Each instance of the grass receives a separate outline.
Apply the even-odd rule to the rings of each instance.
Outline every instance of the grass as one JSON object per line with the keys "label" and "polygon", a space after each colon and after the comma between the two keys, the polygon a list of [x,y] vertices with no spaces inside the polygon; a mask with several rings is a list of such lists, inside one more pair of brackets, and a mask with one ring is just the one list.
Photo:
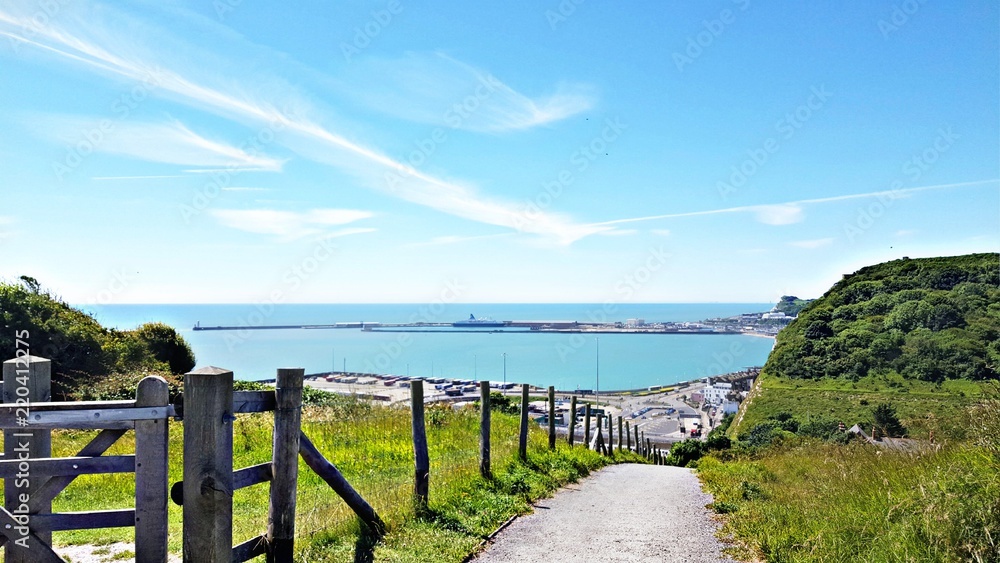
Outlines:
{"label": "grass", "polygon": [[[356,560],[356,556],[379,561],[461,561],[489,534],[510,517],[530,510],[530,502],[611,462],[642,460],[628,452],[609,459],[579,446],[570,449],[562,440],[554,452],[547,449],[547,434],[535,424],[529,434],[529,462],[516,461],[518,417],[492,413],[492,455],[494,478],[486,482],[479,476],[478,457],[479,412],[430,407],[426,414],[431,469],[429,515],[418,519],[412,507],[413,459],[409,411],[344,400],[332,406],[307,408],[303,414],[303,430],[386,522],[390,532],[377,544],[367,537],[353,513],[331,489],[304,464],[300,462],[296,530],[297,560],[320,563]],[[54,500],[54,511],[64,512],[134,507],[134,479],[133,475],[82,475]],[[269,414],[239,415],[234,423],[234,466],[238,468],[270,461],[272,418]],[[239,490],[234,495],[234,545],[266,531],[269,488],[265,484]],[[133,540],[132,528],[59,532],[54,535],[55,544],[104,544]],[[53,455],[74,455],[96,432],[58,431],[53,434]],[[183,424],[170,422],[170,485],[182,479]],[[169,504],[169,551],[181,553],[181,507]],[[133,453],[134,436],[129,432],[108,453]]]}
{"label": "grass", "polygon": [[750,405],[730,430],[730,437],[746,431],[781,412],[795,413],[796,418],[805,421],[814,416],[841,420],[848,426],[870,418],[872,408],[879,403],[888,402],[894,406],[898,415],[913,437],[926,438],[932,430],[939,437],[961,438],[966,430],[958,422],[966,410],[982,398],[984,390],[983,384],[964,380],[953,380],[938,384],[894,376],[879,377],[871,376],[855,381],[834,379],[812,380],[791,379],[762,374]]}
{"label": "grass", "polygon": [[[917,383],[908,392],[923,398],[940,396],[955,411],[950,423],[963,430],[932,445],[927,441],[913,451],[904,452],[878,448],[859,440],[838,444],[789,435],[763,449],[734,449],[701,458],[698,463],[699,476],[714,499],[711,506],[725,522],[723,532],[736,543],[730,551],[735,557],[772,562],[815,562],[838,561],[903,562],[1000,561],[1000,394],[990,385],[943,388]],[[773,399],[775,390],[817,395],[824,392],[871,397],[871,403],[891,396],[897,406],[900,393],[887,392],[882,381],[862,381],[848,393],[836,387],[844,382],[824,382],[785,389],[787,382],[771,378],[747,409],[744,428],[777,409],[802,417],[802,409]],[[970,406],[959,406],[973,402],[972,391],[980,397]],[[848,404],[845,413],[857,408]]]}
{"label": "grass", "polygon": [[807,442],[772,449],[758,459],[722,462],[710,456],[699,461],[699,475],[714,498],[713,509],[726,516],[723,531],[738,543],[730,552],[737,557],[775,562],[839,561],[904,562],[999,561],[1000,555],[1000,465],[996,456],[987,455],[980,447],[958,445],[917,455],[883,451],[858,443],[845,446]]}

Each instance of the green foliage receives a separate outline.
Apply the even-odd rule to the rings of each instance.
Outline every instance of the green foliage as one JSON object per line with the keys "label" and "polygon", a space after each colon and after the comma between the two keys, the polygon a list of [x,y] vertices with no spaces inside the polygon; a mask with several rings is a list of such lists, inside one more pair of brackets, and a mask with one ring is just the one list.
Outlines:
{"label": "green foliage", "polygon": [[1000,255],[991,253],[942,258],[902,259],[864,268],[835,284],[824,296],[808,305],[788,327],[780,332],[764,369],[769,374],[795,379],[842,378],[852,380],[893,372],[910,378],[933,382],[955,379],[985,380],[999,378],[1000,357]]}
{"label": "green foliage", "polygon": [[[72,307],[42,288],[37,279],[22,275],[19,283],[0,283],[0,352],[12,357],[17,347],[16,336],[26,334],[27,338],[20,339],[29,345],[31,354],[52,360],[53,396],[58,399],[73,398],[120,397],[134,398],[134,383],[146,375],[159,375],[176,384],[173,376],[192,370],[194,363],[194,355],[185,340],[173,328],[161,323],[149,323],[129,332],[104,328],[94,318]],[[132,386],[116,388],[119,384]]]}
{"label": "green foliage", "polygon": [[873,409],[872,413],[875,425],[883,437],[905,437],[907,433],[906,429],[902,424],[896,414],[894,407],[888,403],[881,403]]}
{"label": "green foliage", "polygon": [[507,395],[494,391],[490,391],[490,407],[492,412],[499,412],[507,414],[518,414],[520,411],[520,396]]}
{"label": "green foliage", "polygon": [[189,345],[173,328],[165,324],[157,322],[140,325],[133,333],[138,340],[146,345],[153,358],[158,361],[166,363],[171,373],[176,374],[182,374],[191,371],[195,365],[195,357]]}
{"label": "green foliage", "polygon": [[782,296],[774,308],[775,311],[784,313],[788,316],[795,316],[810,303],[814,300],[804,300],[794,296]]}
{"label": "green foliage", "polygon": [[[735,545],[727,550],[738,560],[797,562],[855,561],[877,562],[920,561],[945,563],[955,561],[1000,561],[1000,544],[995,536],[1000,523],[1000,459],[983,455],[979,448],[965,444],[911,454],[881,450],[861,442],[839,445],[803,441],[798,444],[763,450],[756,456],[722,462],[712,455],[700,459],[697,472],[714,499],[711,508],[724,516],[723,532],[733,538]],[[994,437],[1000,428],[992,427]]]}
{"label": "green foliage", "polygon": [[665,461],[667,465],[685,467],[692,462],[698,460],[706,453],[707,449],[705,442],[694,438],[690,438],[680,442],[672,444],[667,457]]}

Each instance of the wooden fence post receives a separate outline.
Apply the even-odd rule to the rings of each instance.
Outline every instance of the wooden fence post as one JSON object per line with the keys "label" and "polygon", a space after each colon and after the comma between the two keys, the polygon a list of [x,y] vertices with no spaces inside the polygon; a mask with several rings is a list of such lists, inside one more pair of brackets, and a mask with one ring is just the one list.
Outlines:
{"label": "wooden fence post", "polygon": [[554,386],[548,386],[548,442],[550,450],[554,450],[556,445],[555,416],[555,391]]}
{"label": "wooden fence post", "polygon": [[270,496],[267,539],[268,546],[267,563],[289,563],[293,562],[298,463],[301,431],[301,412],[304,372],[304,368],[282,368],[277,370],[275,391],[276,405],[274,413],[274,423],[272,453],[272,479],[270,485]]}
{"label": "wooden fence post", "polygon": [[522,384],[521,395],[520,420],[519,433],[519,458],[523,461],[527,462],[528,419],[529,389],[529,384]]}
{"label": "wooden fence post", "polygon": [[597,414],[596,426],[595,449],[597,451],[600,453],[606,453],[605,449],[605,445],[603,435],[603,414]]}
{"label": "wooden fence post", "polygon": [[571,398],[570,407],[570,416],[568,430],[568,442],[571,447],[575,444],[575,431],[577,398],[574,394]]}
{"label": "wooden fence post", "polygon": [[590,449],[591,423],[591,408],[590,403],[586,403],[585,408],[585,412],[584,423],[585,429],[584,444],[586,448]]}
{"label": "wooden fence post", "polygon": [[631,429],[630,431],[629,421],[625,421],[625,426],[626,448],[630,451],[632,450]]}
{"label": "wooden fence post", "polygon": [[635,452],[641,455],[641,444],[639,438],[639,434],[640,432],[638,423],[634,426],[635,444]]}
{"label": "wooden fence post", "polygon": [[623,419],[621,415],[617,416],[618,428],[618,448],[621,452],[623,448]]}
{"label": "wooden fence post", "polygon": [[185,563],[227,563],[232,562],[233,447],[233,371],[214,367],[205,367],[184,375],[183,520],[183,559]]}
{"label": "wooden fence post", "polygon": [[423,380],[413,380],[411,384],[411,404],[412,434],[415,464],[414,497],[414,512],[418,517],[426,514],[429,495],[429,459],[425,420]]}
{"label": "wooden fence post", "polygon": [[[27,355],[5,361],[3,365],[3,403],[26,403],[28,413],[32,403],[51,402],[50,386],[51,382],[51,360],[39,357]],[[21,456],[26,455],[31,458],[51,458],[51,430],[30,430],[12,429],[4,431],[4,450],[6,459],[17,459]],[[19,495],[25,495],[36,489],[47,479],[43,474],[26,479],[8,478],[4,480],[5,508],[12,513],[19,507]],[[18,546],[12,541],[7,541],[5,549],[7,563],[30,563],[36,560],[30,550]],[[36,512],[29,511],[29,520],[31,514],[45,514],[51,512],[51,501],[39,506]],[[47,545],[51,546],[51,532],[37,532],[36,536]],[[27,444],[27,452],[19,446]]]}
{"label": "wooden fence post", "polygon": [[[167,518],[168,494],[168,418],[148,420],[136,420],[135,425],[135,545],[136,561],[144,563],[167,563],[168,522]],[[169,404],[169,386],[162,377],[148,376],[138,383],[135,407],[157,407],[166,410]]]}
{"label": "wooden fence post", "polygon": [[479,448],[480,466],[480,474],[485,479],[492,479],[490,457],[490,429],[491,422],[490,403],[490,387],[488,381],[480,381],[481,408],[481,420]]}
{"label": "wooden fence post", "polygon": [[651,441],[649,438],[645,439],[646,447],[647,457],[652,457],[652,453],[653,453]]}
{"label": "wooden fence post", "polygon": [[608,436],[607,445],[608,455],[613,455],[614,451],[613,421],[614,417],[609,413],[607,414],[608,430]]}

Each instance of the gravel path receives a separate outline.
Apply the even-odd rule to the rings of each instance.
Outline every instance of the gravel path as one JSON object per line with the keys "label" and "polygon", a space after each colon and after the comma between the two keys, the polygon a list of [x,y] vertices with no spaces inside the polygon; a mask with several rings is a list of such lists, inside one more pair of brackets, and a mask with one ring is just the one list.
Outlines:
{"label": "gravel path", "polygon": [[493,542],[474,561],[478,563],[496,563],[529,561],[712,562],[732,562],[720,554],[723,544],[714,536],[718,526],[705,506],[713,499],[702,491],[697,477],[688,469],[674,467],[632,464],[621,464],[608,467],[536,504],[534,513],[519,518],[495,537]]}

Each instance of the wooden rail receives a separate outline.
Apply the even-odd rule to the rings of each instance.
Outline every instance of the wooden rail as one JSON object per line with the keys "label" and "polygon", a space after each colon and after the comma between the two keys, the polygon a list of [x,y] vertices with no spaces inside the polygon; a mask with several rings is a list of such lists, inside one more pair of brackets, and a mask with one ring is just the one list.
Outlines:
{"label": "wooden rail", "polygon": [[[51,549],[51,532],[56,531],[134,526],[137,563],[165,563],[167,559],[167,418],[172,415],[166,382],[160,377],[146,377],[138,384],[135,401],[50,402],[51,361],[26,355],[3,363],[4,403],[0,405],[0,424],[5,436],[4,458],[0,462],[0,477],[5,478],[5,505],[0,511],[0,542],[5,545],[7,563],[62,562],[61,558]],[[51,514],[51,501],[80,474],[134,473],[136,481],[135,508]],[[51,429],[102,429],[75,457],[51,458]],[[135,455],[102,456],[128,430],[135,430]],[[18,478],[25,474],[31,475],[28,479]]]}

